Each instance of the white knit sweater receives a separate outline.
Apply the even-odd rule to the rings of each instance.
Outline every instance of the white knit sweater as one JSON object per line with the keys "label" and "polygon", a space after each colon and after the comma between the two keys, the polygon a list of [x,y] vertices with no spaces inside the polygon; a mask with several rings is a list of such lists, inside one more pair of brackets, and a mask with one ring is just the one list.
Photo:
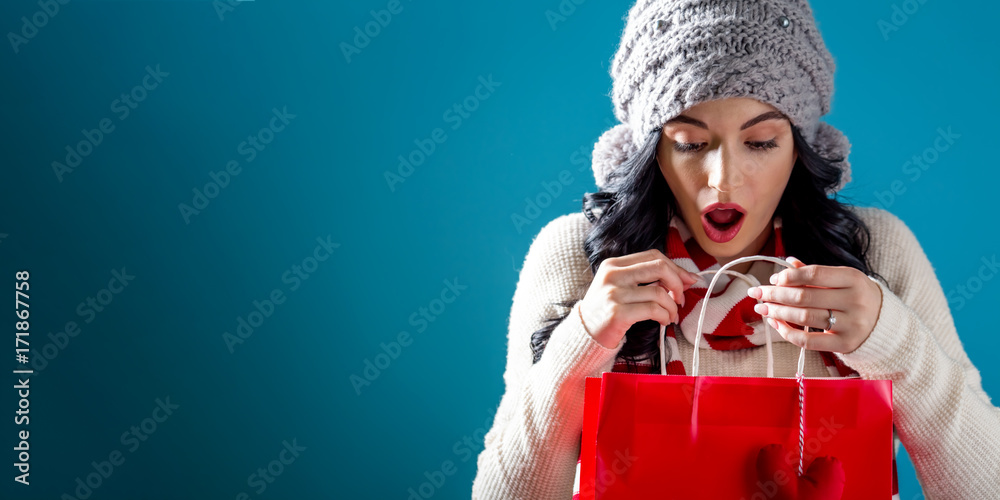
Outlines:
{"label": "white knit sweater", "polygon": [[[836,355],[866,378],[893,380],[894,426],[913,463],[926,499],[1000,499],[1000,412],[982,388],[980,374],[963,350],[944,294],[932,266],[911,230],[896,216],[879,208],[851,207],[868,225],[872,238],[869,262],[889,283],[878,282],[883,294],[881,313],[869,338],[854,352]],[[531,244],[520,273],[509,320],[507,364],[504,373],[505,391],[479,457],[472,499],[569,500],[572,494],[582,430],[584,379],[611,370],[624,341],[611,350],[599,344],[584,331],[576,305],[554,330],[539,362],[533,365],[529,341],[531,334],[565,311],[551,303],[583,298],[593,278],[582,244],[591,224],[581,212],[558,217],[543,227]],[[765,376],[767,359],[764,347],[729,351],[701,350],[699,375]],[[774,376],[794,377],[799,348],[787,342],[774,342]],[[829,376],[817,351],[807,351],[806,377]],[[682,359],[691,360],[693,346],[678,335]]]}

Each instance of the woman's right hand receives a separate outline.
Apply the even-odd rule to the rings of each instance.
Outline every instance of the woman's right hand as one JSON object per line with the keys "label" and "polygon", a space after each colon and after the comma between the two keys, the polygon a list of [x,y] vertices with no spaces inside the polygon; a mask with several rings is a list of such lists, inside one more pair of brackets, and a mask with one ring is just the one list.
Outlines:
{"label": "woman's right hand", "polygon": [[701,278],[681,268],[656,248],[641,252],[605,259],[599,266],[596,274],[580,306],[580,311],[586,331],[600,344],[610,349],[618,345],[628,329],[637,322],[652,319],[664,326],[678,321],[678,304],[684,305],[684,291]]}

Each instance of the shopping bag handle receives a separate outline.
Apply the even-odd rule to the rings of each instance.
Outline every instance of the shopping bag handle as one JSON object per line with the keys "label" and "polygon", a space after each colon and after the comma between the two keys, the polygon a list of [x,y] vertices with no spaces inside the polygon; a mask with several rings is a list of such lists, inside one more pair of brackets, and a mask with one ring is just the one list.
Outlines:
{"label": "shopping bag handle", "polygon": [[[700,356],[699,344],[703,335],[702,331],[708,303],[713,289],[720,275],[728,274],[744,280],[754,286],[760,286],[759,281],[753,276],[727,270],[736,265],[746,262],[763,260],[772,262],[790,268],[794,267],[785,260],[777,257],[758,255],[754,255],[733,260],[722,266],[718,270],[714,271],[714,275],[707,288],[705,299],[702,303],[694,345],[692,368],[692,376],[698,376]],[[771,335],[767,328],[771,327],[764,321],[766,347],[768,364],[767,369],[767,377],[773,377],[773,356]],[[660,346],[661,374],[666,375],[665,346],[665,325],[660,326]],[[805,347],[800,349],[796,376],[802,376],[804,371]]]}
{"label": "shopping bag handle", "polygon": [[[694,346],[692,369],[692,375],[697,377],[699,365],[699,344],[703,335],[702,328],[707,309],[707,305],[712,290],[720,275],[729,268],[740,263],[758,260],[770,261],[788,268],[794,268],[791,264],[784,260],[776,257],[756,255],[736,259],[722,266],[715,275],[708,286],[705,299],[702,304]],[[802,476],[804,472],[805,401],[804,373],[805,347],[801,347],[797,365],[796,379],[798,388],[799,416],[799,448],[798,475]],[[769,326],[765,320],[765,335],[768,351],[768,377],[773,377],[773,355],[771,349],[771,336],[767,330]],[[752,276],[754,282],[758,281]]]}

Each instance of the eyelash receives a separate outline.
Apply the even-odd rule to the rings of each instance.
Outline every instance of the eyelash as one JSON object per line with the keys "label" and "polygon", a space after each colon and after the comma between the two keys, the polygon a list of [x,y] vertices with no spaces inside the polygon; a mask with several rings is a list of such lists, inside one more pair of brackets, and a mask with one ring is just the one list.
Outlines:
{"label": "eyelash", "polygon": [[[746,143],[754,152],[763,152],[778,147],[775,139],[765,141],[747,141]],[[685,143],[675,142],[674,147],[675,151],[683,153],[691,153],[696,152],[706,143]]]}

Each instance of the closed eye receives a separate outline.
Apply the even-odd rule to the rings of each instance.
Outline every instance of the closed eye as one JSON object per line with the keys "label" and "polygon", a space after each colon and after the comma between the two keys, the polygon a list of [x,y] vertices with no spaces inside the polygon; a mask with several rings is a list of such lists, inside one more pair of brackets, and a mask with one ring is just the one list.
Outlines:
{"label": "closed eye", "polygon": [[[752,150],[758,152],[764,152],[778,147],[776,139],[765,141],[746,141],[745,144]],[[700,151],[707,143],[691,143],[675,142],[673,146],[675,151],[683,153],[692,153]]]}
{"label": "closed eye", "polygon": [[766,151],[778,147],[776,140],[772,139],[767,141],[748,141],[744,143],[751,149],[755,151]]}
{"label": "closed eye", "polygon": [[706,143],[688,143],[674,142],[674,149],[679,152],[684,153],[695,152],[701,149]]}

